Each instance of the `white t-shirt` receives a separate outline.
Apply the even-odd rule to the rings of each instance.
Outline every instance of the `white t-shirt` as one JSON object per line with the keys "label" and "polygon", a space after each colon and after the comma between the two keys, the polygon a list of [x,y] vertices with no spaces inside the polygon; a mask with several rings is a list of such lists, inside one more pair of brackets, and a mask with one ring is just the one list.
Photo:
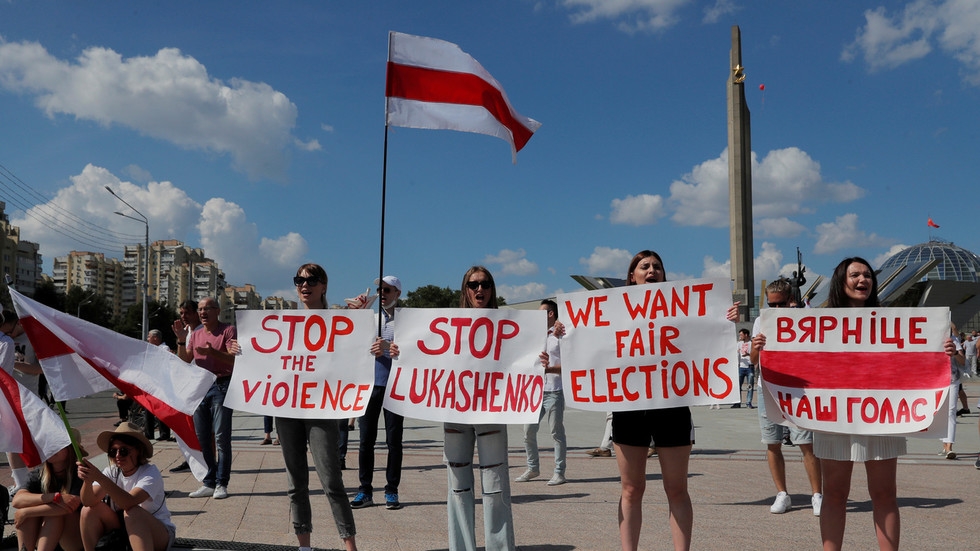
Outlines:
{"label": "white t-shirt", "polygon": [[[155,465],[149,463],[139,466],[134,474],[128,477],[123,475],[117,467],[110,465],[103,470],[103,474],[114,481],[118,486],[128,492],[135,488],[140,488],[147,492],[149,498],[138,505],[150,513],[169,528],[174,529],[174,525],[171,519],[171,515],[166,505],[164,483],[161,473]],[[117,509],[114,502],[113,509]],[[94,483],[93,488],[99,485]]]}

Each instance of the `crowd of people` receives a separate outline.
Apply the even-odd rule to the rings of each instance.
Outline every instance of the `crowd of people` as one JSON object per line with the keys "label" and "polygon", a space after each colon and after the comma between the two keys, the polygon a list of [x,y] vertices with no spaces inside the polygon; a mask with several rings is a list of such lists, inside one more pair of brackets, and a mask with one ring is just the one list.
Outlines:
{"label": "crowd of people", "polygon": [[[149,461],[153,455],[153,418],[147,413],[142,428],[128,421],[129,409],[120,404],[119,423],[98,435],[97,446],[108,455],[108,467],[99,471],[83,451],[67,447],[49,458],[38,470],[29,471],[10,454],[18,550],[90,550],[108,537],[124,538],[134,550],[167,550],[175,543],[176,530],[168,511],[161,472]],[[358,490],[350,501],[342,477],[347,419],[267,418],[263,444],[270,444],[273,422],[285,464],[288,505],[299,551],[311,551],[312,516],[308,460],[311,456],[340,538],[346,550],[357,550],[354,510],[374,505],[374,451],[383,414],[387,455],[383,501],[387,509],[399,510],[404,418],[382,407],[393,359],[400,354],[395,333],[395,315],[403,284],[395,275],[375,280],[381,300],[378,320],[379,333],[369,350],[375,359],[374,383],[364,416],[359,418]],[[850,481],[854,463],[864,463],[873,507],[874,526],[880,550],[899,548],[900,520],[897,502],[897,458],[907,452],[904,437],[831,434],[784,426],[767,417],[759,363],[767,341],[757,320],[751,332],[743,328],[738,337],[739,395],[746,384],[746,407],[758,407],[761,437],[777,495],[769,511],[779,515],[791,507],[781,446],[788,442],[801,449],[824,550],[842,549]],[[690,549],[695,512],[688,491],[688,468],[695,437],[690,407],[610,412],[601,444],[587,453],[594,457],[615,457],[620,475],[619,530],[622,550],[639,549],[648,457],[657,456],[669,514],[668,522],[675,549]],[[479,464],[485,548],[489,551],[516,549],[510,487],[506,424],[443,423],[447,486],[448,543],[450,551],[475,551],[477,539],[475,516],[475,464]],[[207,469],[201,486],[188,497],[227,499],[231,473],[232,410],[223,405],[239,347],[236,328],[218,321],[218,303],[212,298],[183,304],[173,330],[181,359],[194,362],[217,377],[193,417]],[[548,338],[540,357],[544,386],[538,423],[523,426],[527,468],[515,481],[525,483],[541,475],[537,439],[539,425],[546,421],[554,444],[554,471],[547,485],[565,484],[566,454],[560,344],[564,331],[556,302],[544,300],[539,307],[546,313]],[[831,277],[829,308],[878,307],[878,283],[873,269],[865,260],[855,257],[842,260]],[[943,440],[945,457],[954,458],[955,416],[970,408],[955,409],[960,373],[976,373],[978,334],[960,337],[954,330],[943,346],[951,364],[950,406],[951,434]],[[483,266],[472,266],[462,277],[459,308],[497,309],[497,290],[492,274]],[[19,335],[14,312],[4,312],[0,324],[0,363],[29,384],[40,372],[35,358],[15,357],[10,334]],[[303,309],[326,309],[327,275],[323,267],[313,263],[301,265],[293,279]],[[627,286],[666,282],[666,271],[659,253],[647,249],[633,256],[626,273]],[[782,278],[769,284],[765,291],[768,308],[794,308],[790,283]],[[725,313],[728,321],[738,321],[738,302]],[[170,439],[169,429],[159,422],[160,440]],[[371,302],[361,295],[350,307],[363,307]],[[184,464],[170,470],[176,472],[189,468]],[[116,394],[122,405],[129,398]]]}

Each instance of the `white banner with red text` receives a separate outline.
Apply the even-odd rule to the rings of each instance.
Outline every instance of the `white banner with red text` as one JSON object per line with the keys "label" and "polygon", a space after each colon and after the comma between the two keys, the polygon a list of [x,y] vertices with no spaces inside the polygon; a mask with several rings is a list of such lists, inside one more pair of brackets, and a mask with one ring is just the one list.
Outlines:
{"label": "white banner with red text", "polygon": [[622,411],[730,403],[740,401],[735,325],[725,317],[732,302],[731,283],[720,279],[700,279],[623,287],[558,295],[559,318],[568,330],[561,342],[563,389],[566,404],[579,409],[599,411]]}
{"label": "white banner with red text", "polygon": [[945,403],[950,383],[950,358],[944,351],[944,342],[950,333],[949,308],[880,308],[815,309],[765,309],[760,315],[760,330],[767,340],[760,356],[767,415],[776,422],[781,417],[804,429],[845,434],[885,435],[914,434],[928,429],[935,423],[945,422],[947,412]]}
{"label": "white banner with red text", "polygon": [[371,310],[243,310],[237,312],[237,326],[241,355],[236,358],[235,366],[224,405],[234,409],[259,414],[290,418],[349,418],[362,416],[370,398],[374,380],[374,356],[369,352],[378,328]]}
{"label": "white banner with red text", "polygon": [[545,311],[504,309],[398,309],[396,340],[401,355],[393,360],[383,407],[397,414],[423,420],[472,424],[512,424],[537,423],[543,395],[543,367],[538,355],[546,348],[547,320]]}

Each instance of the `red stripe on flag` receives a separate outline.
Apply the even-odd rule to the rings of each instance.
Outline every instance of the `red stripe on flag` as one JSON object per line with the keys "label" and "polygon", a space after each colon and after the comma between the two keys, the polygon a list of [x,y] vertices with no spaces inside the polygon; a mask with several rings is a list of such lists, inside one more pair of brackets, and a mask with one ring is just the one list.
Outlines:
{"label": "red stripe on flag", "polygon": [[192,417],[174,408],[138,387],[117,377],[111,372],[93,362],[87,358],[81,357],[92,367],[123,393],[129,396],[149,411],[168,426],[171,430],[179,436],[188,447],[194,450],[201,451],[201,447],[194,428]]}
{"label": "red stripe on flag", "polygon": [[11,407],[21,431],[22,451],[18,454],[28,468],[33,468],[41,464],[40,452],[35,445],[31,435],[31,431],[24,416],[19,387],[15,379],[5,371],[0,370],[0,390]]}
{"label": "red stripe on flag", "polygon": [[764,380],[775,385],[796,388],[897,390],[929,390],[947,387],[950,381],[949,357],[943,352],[904,353],[900,352],[805,352],[782,351],[776,352],[763,350],[760,359]]}
{"label": "red stripe on flag", "polygon": [[28,336],[39,361],[58,356],[75,353],[73,349],[63,342],[60,338],[55,335],[34,317],[25,317],[20,319],[21,324]]}
{"label": "red stripe on flag", "polygon": [[482,107],[492,114],[502,125],[509,129],[512,134],[516,151],[521,151],[534,133],[512,116],[510,105],[500,91],[481,78],[471,73],[461,73],[404,65],[388,62],[386,81],[386,97],[395,97],[418,101],[470,105]]}

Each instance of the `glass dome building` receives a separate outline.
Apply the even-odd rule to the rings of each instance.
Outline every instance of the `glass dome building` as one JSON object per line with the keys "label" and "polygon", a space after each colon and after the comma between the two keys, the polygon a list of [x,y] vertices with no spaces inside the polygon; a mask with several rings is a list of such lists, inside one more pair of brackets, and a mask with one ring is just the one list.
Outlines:
{"label": "glass dome building", "polygon": [[941,260],[923,279],[930,280],[969,282],[975,283],[980,282],[980,257],[972,252],[957,246],[950,242],[934,240],[910,247],[892,256],[881,265],[880,270],[908,265],[935,259]]}

